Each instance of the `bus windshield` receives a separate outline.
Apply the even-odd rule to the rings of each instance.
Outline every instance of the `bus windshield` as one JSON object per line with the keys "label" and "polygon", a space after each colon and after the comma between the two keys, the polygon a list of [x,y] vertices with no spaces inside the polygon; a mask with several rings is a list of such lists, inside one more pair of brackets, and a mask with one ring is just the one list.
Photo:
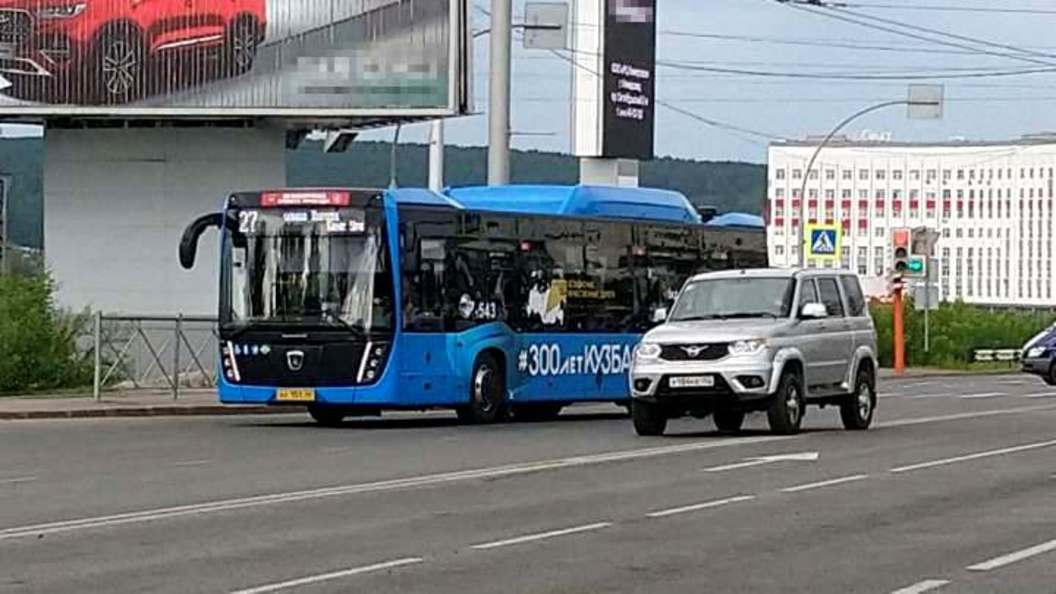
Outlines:
{"label": "bus windshield", "polygon": [[225,326],[244,327],[274,323],[284,327],[310,327],[364,334],[392,331],[392,288],[381,211],[343,208],[301,210],[247,209],[236,211],[237,228],[224,243],[224,262],[221,313]]}

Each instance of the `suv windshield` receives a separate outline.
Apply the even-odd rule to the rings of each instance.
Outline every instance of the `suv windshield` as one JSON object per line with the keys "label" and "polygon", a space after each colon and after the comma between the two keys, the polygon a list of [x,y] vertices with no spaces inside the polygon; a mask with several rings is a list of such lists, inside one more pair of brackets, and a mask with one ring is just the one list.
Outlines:
{"label": "suv windshield", "polygon": [[225,301],[222,308],[224,324],[244,327],[260,323],[280,323],[284,325],[320,327],[356,332],[389,332],[392,327],[392,286],[380,212],[351,209],[315,209],[303,211],[262,209],[237,211],[238,229],[225,243],[222,295]]}
{"label": "suv windshield", "polygon": [[675,304],[668,321],[682,321],[706,319],[749,318],[760,317],[786,317],[790,316],[794,284],[791,278],[747,278],[728,278],[700,280],[691,282],[687,285]]}

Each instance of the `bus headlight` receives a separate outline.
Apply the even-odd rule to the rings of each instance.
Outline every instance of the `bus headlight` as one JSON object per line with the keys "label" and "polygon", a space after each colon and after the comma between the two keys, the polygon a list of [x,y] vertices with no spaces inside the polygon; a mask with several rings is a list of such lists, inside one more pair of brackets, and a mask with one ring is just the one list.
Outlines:
{"label": "bus headlight", "polygon": [[651,343],[642,343],[635,349],[635,356],[637,359],[648,360],[652,360],[657,359],[663,350],[659,344]]}

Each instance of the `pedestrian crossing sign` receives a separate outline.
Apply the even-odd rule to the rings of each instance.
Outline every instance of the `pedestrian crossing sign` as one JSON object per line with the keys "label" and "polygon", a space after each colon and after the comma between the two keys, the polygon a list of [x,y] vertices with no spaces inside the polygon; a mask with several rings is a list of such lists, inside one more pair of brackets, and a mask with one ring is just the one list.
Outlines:
{"label": "pedestrian crossing sign", "polygon": [[807,249],[808,259],[833,260],[839,259],[842,239],[842,228],[837,225],[811,225],[806,228]]}

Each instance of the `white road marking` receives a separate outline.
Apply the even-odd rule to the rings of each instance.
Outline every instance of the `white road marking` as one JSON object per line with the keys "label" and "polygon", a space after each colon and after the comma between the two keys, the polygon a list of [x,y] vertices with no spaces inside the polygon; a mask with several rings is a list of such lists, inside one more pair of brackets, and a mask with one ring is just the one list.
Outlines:
{"label": "white road marking", "polygon": [[952,582],[946,580],[928,579],[893,592],[892,594],[921,594],[942,587]]}
{"label": "white road marking", "polygon": [[744,495],[685,506],[652,512],[646,514],[647,517],[654,518],[660,518],[678,514],[685,513],[718,507],[725,505],[753,500],[756,497],[752,495]]}
{"label": "white road marking", "polygon": [[471,548],[478,550],[485,550],[543,540],[568,535],[603,529],[614,525],[610,522],[602,522],[575,527],[522,536],[504,540],[472,545]]}
{"label": "white road marking", "polygon": [[25,477],[17,477],[4,479],[0,479],[0,484],[18,484],[32,482],[38,480],[38,476],[27,476]]}
{"label": "white road marking", "polygon": [[1056,397],[1056,392],[1046,392],[1044,393],[1038,393],[1023,395],[1020,397],[1033,399],[1038,398],[1045,398]]}
{"label": "white road marking", "polygon": [[901,427],[933,423],[968,419],[983,418],[991,416],[1015,414],[1051,410],[1056,409],[1056,405],[1037,405],[1032,406],[984,411],[960,413],[928,417],[902,419],[877,423],[876,427]]}
{"label": "white road marking", "polygon": [[795,486],[781,489],[782,492],[788,493],[792,493],[848,483],[868,478],[867,474],[861,474],[813,483]]}
{"label": "white road marking", "polygon": [[175,462],[171,465],[181,467],[196,466],[208,464],[212,461],[204,458],[204,460],[192,460]]}
{"label": "white road marking", "polygon": [[921,463],[890,469],[890,473],[900,473],[946,465],[985,458],[1016,453],[1033,450],[1056,446],[1056,440],[1029,444],[987,451]]}
{"label": "white road marking", "polygon": [[959,398],[964,399],[979,399],[999,397],[1005,396],[1008,394],[1001,392],[985,392],[987,393],[964,394],[960,395]]}
{"label": "white road marking", "polygon": [[787,436],[766,436],[750,438],[703,441],[679,445],[619,451],[551,460],[435,474],[373,482],[280,493],[145,510],[105,516],[99,516],[0,529],[0,540],[4,540],[157,520],[308,500],[437,485],[479,479],[528,474],[541,471],[571,468],[606,463],[641,459],[673,454],[791,439]]}
{"label": "white road marking", "polygon": [[918,399],[941,398],[946,398],[958,395],[954,393],[937,393],[933,394],[919,394],[908,397],[911,399]]}
{"label": "white road marking", "polygon": [[969,571],[988,571],[1002,567],[1034,557],[1039,555],[1056,551],[1056,540],[1041,544],[1019,551],[991,559],[990,560],[967,567]]}
{"label": "white road marking", "polygon": [[752,458],[742,462],[702,469],[705,472],[718,472],[764,465],[778,462],[791,461],[817,461],[819,457],[819,452],[804,452],[804,453],[776,455]]}
{"label": "white road marking", "polygon": [[323,574],[282,582],[264,585],[242,590],[234,591],[230,594],[262,594],[319,583],[356,575],[400,567],[415,564],[422,563],[425,559],[414,557],[416,558],[406,558]]}

